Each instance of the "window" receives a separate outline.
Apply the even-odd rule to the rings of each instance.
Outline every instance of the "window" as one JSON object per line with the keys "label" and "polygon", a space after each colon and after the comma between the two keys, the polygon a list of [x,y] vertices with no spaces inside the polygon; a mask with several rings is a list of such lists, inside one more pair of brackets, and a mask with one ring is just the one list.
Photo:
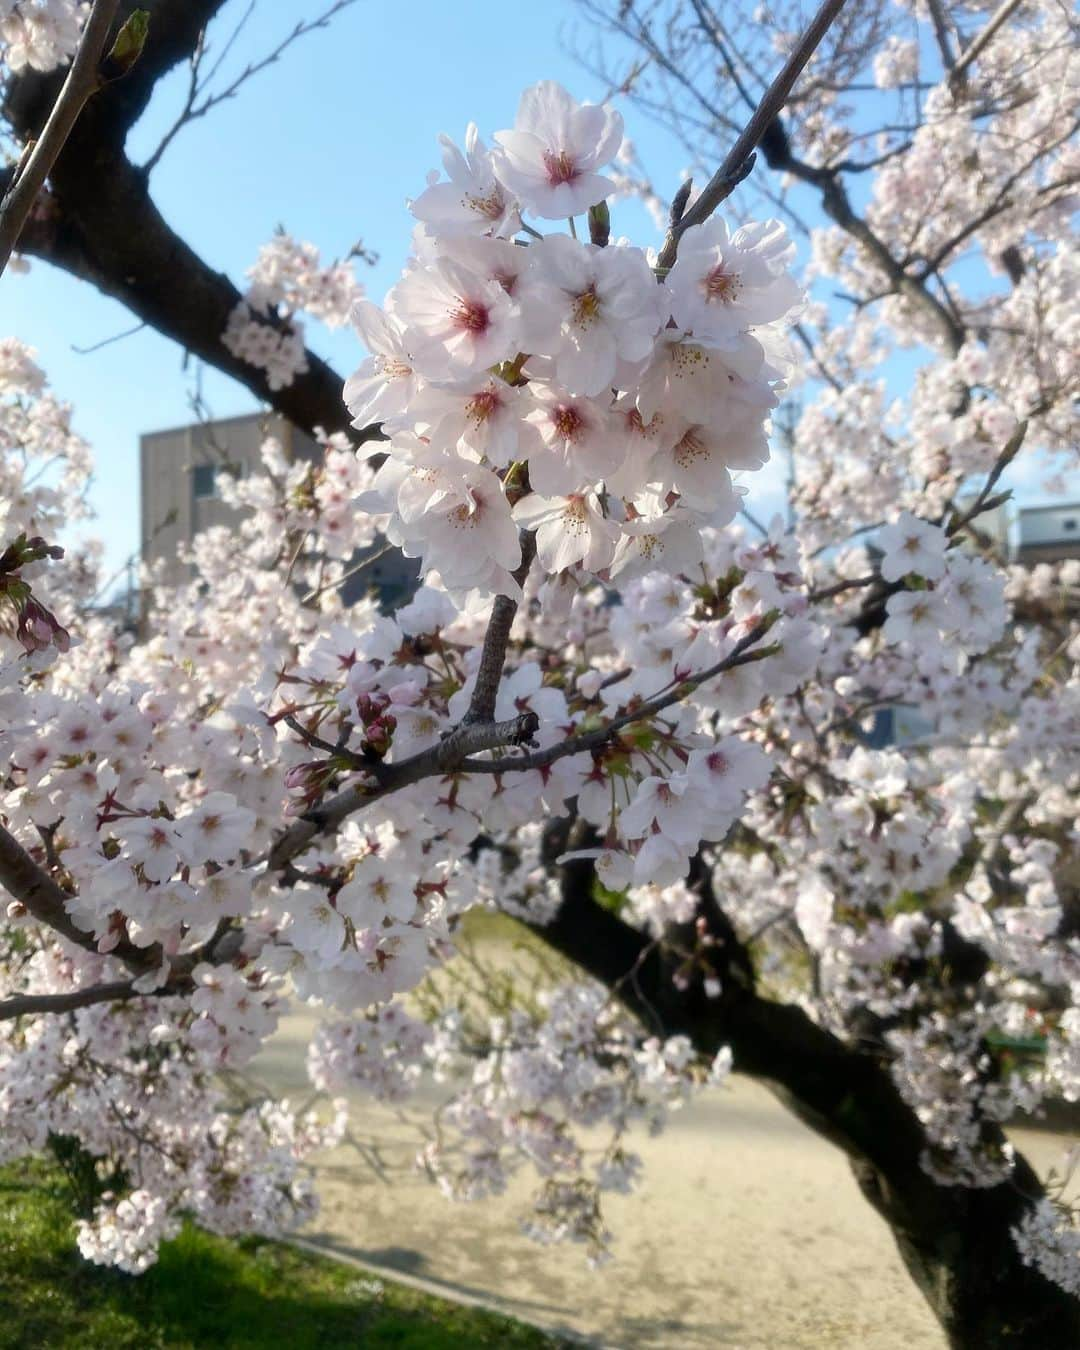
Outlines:
{"label": "window", "polygon": [[1064,519],[1062,523],[1062,527],[1065,532],[1075,532],[1077,529],[1077,517],[1070,517]]}
{"label": "window", "polygon": [[216,494],[216,466],[212,464],[201,464],[193,466],[192,473],[192,492],[195,499],[213,498]]}

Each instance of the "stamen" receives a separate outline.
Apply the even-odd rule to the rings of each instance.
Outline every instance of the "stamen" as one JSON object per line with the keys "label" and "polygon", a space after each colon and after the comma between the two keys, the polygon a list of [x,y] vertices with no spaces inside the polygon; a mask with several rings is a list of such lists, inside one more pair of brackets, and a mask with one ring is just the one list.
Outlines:
{"label": "stamen", "polygon": [[707,299],[725,304],[730,304],[735,300],[741,287],[741,282],[738,275],[725,271],[724,264],[720,263],[707,274],[703,283],[703,288]]}
{"label": "stamen", "polygon": [[549,184],[554,186],[575,181],[580,176],[576,165],[566,151],[560,151],[557,155],[549,151],[544,153],[544,163],[547,171]]}
{"label": "stamen", "polygon": [[479,302],[462,299],[459,303],[459,307],[452,312],[451,316],[456,327],[474,335],[480,335],[487,331],[490,321],[490,314],[487,306]]}

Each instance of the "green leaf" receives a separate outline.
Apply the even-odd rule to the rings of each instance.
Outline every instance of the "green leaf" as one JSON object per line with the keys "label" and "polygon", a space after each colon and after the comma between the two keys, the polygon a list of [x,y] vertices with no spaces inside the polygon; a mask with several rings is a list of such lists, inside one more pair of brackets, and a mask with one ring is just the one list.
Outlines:
{"label": "green leaf", "polygon": [[128,73],[140,56],[144,48],[149,29],[150,16],[148,10],[136,9],[130,15],[119,31],[111,49],[105,58],[103,64],[103,75],[109,80],[118,79]]}

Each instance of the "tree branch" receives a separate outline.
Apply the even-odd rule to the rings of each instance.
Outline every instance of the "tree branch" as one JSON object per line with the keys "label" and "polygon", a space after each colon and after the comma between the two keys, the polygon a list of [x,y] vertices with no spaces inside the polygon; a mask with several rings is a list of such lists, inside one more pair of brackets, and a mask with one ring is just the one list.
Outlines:
{"label": "tree branch", "polygon": [[38,921],[50,927],[74,944],[96,954],[100,954],[96,941],[92,935],[79,928],[69,917],[66,906],[68,896],[46,871],[37,865],[18,841],[7,829],[0,825],[0,885]]}
{"label": "tree branch", "polygon": [[[483,644],[474,688],[469,707],[464,719],[464,723],[484,723],[493,720],[498,689],[502,674],[511,627],[518,608],[518,602],[509,596],[497,595],[494,601]],[[521,563],[512,575],[519,588],[523,585],[536,553],[536,541],[534,532],[524,531],[520,534],[521,548]]]}
{"label": "tree branch", "polygon": [[[650,1031],[666,1036],[687,1035],[701,1057],[711,1060],[725,1045],[732,1050],[735,1069],[764,1083],[810,1128],[846,1153],[863,1193],[890,1225],[907,1266],[945,1328],[953,1348],[1080,1344],[1080,1302],[1023,1263],[1010,1232],[1044,1191],[1025,1157],[1016,1153],[1010,1180],[984,1189],[937,1185],[921,1165],[926,1142],[923,1126],[900,1096],[886,1061],[846,1043],[813,1022],[801,1008],[765,1000],[739,972],[746,954],[728,925],[716,928],[715,971],[721,977],[722,996],[709,999],[700,976],[684,989],[673,985],[670,953],[592,898],[592,860],[576,859],[560,868],[562,903],[552,923],[532,926],[536,936],[606,986]],[[711,929],[722,909],[709,890],[706,872],[700,912]],[[1000,1312],[1004,1300],[1014,1320],[1007,1335],[1001,1335]],[[987,1124],[988,1142],[1004,1145],[1004,1134],[997,1124]]]}
{"label": "tree branch", "polygon": [[652,716],[681,700],[703,682],[735,667],[775,655],[776,645],[749,651],[764,635],[770,625],[763,624],[738,642],[729,656],[705,672],[675,683],[668,694],[661,694],[594,731],[559,742],[551,747],[516,757],[491,760],[470,758],[481,751],[530,742],[539,725],[532,711],[501,723],[462,723],[436,745],[394,765],[373,761],[365,770],[367,781],[353,785],[311,810],[284,831],[267,853],[254,861],[251,866],[266,866],[269,871],[280,871],[321,834],[334,832],[348,816],[393,792],[428,778],[456,772],[498,774],[541,768],[565,757],[605,747],[623,727]]}
{"label": "tree branch", "polygon": [[0,1022],[23,1016],[64,1013],[106,1002],[110,1003],[127,1001],[139,997],[160,997],[185,994],[191,991],[193,984],[189,976],[184,976],[148,993],[136,989],[133,980],[118,981],[55,994],[33,995],[16,995],[0,1001]]}
{"label": "tree branch", "polygon": [[761,100],[722,164],[693,205],[669,230],[658,259],[658,268],[670,268],[676,260],[679,239],[686,229],[704,222],[747,174],[752,166],[751,156],[769,127],[779,116],[797,79],[843,6],[846,0],[825,0]]}
{"label": "tree branch", "polygon": [[[200,102],[196,101],[213,77],[226,53],[215,64],[205,83],[199,85],[198,78],[200,47],[194,53],[188,92],[183,108],[150,157],[142,167],[144,174],[150,175],[176,136],[184,126],[204,116],[219,104],[234,97],[246,81],[276,62],[294,42],[319,28],[325,28],[336,14],[357,0],[334,0],[322,14],[311,20],[302,20],[269,52],[257,61],[251,62],[222,90],[214,94],[209,94]],[[237,32],[244,26],[254,7],[254,0],[238,25]],[[236,36],[235,31],[226,47],[226,52]]]}
{"label": "tree branch", "polygon": [[949,75],[950,86],[955,86],[961,81],[966,71],[985,50],[1002,26],[1019,6],[1022,0],[1004,0],[978,35],[974,38],[954,64]]}
{"label": "tree branch", "polygon": [[5,270],[29,214],[50,172],[86,103],[100,89],[99,61],[120,0],[95,0],[84,29],[74,59],[42,131],[0,202],[0,275]]}
{"label": "tree branch", "polygon": [[[358,432],[352,428],[342,398],[343,378],[310,350],[306,353],[308,369],[282,390],[271,390],[264,371],[233,356],[221,342],[230,314],[243,297],[229,279],[209,266],[166,223],[149,194],[145,175],[129,161],[123,148],[127,132],[149,102],[156,81],[191,54],[206,25],[225,0],[142,0],[150,15],[149,35],[139,59],[126,77],[102,90],[85,109],[55,163],[50,178],[52,192],[43,196],[23,232],[20,249],[95,285],[101,292],[120,301],[138,318],[237,381],[299,428],[313,434],[316,428],[347,433],[354,442],[380,438],[377,427]],[[25,142],[37,136],[55,100],[59,81],[30,71],[7,83],[3,109],[16,135]],[[137,5],[123,0],[122,19]]]}

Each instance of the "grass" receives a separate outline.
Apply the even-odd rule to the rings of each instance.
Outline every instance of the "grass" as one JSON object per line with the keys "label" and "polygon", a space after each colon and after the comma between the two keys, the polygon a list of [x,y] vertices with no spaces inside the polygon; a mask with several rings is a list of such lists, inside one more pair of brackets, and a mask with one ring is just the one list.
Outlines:
{"label": "grass", "polygon": [[7,1350],[192,1350],[208,1347],[236,1350],[333,1350],[337,1347],[367,1350],[531,1350],[565,1344],[535,1329],[490,1313],[438,1300],[278,1242],[257,1239],[223,1240],[188,1225],[177,1239],[163,1245],[158,1264],[138,1278],[88,1264],[75,1248],[70,1192],[61,1172],[51,1165],[35,1162],[0,1167],[0,1349]]}

